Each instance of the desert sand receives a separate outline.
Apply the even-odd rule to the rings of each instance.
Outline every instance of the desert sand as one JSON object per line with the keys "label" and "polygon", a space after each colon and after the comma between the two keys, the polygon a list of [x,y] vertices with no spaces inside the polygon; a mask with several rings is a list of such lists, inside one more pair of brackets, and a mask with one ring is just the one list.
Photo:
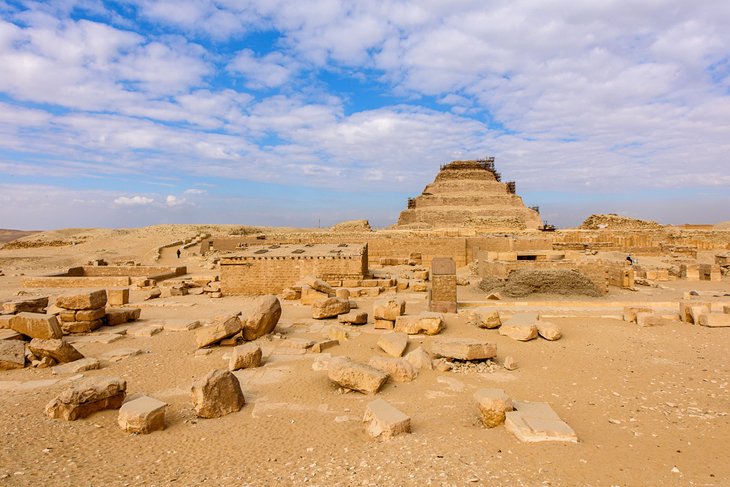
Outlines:
{"label": "desert sand", "polygon": [[[247,404],[238,412],[214,420],[195,417],[190,396],[191,383],[215,368],[226,368],[231,347],[214,347],[207,356],[195,356],[195,331],[163,331],[151,337],[126,336],[112,343],[95,343],[101,332],[78,338],[73,345],[86,356],[97,357],[120,348],[137,348],[145,353],[115,362],[103,362],[102,369],[83,372],[84,377],[115,375],[128,381],[127,394],[145,393],[168,403],[166,429],[145,435],[128,434],[117,427],[117,410],[107,410],[73,422],[50,419],[42,413],[46,403],[79,378],[54,375],[49,367],[0,371],[0,485],[92,486],[155,485],[285,485],[352,486],[356,485],[613,486],[724,486],[730,481],[726,450],[730,447],[730,409],[728,351],[730,328],[709,328],[680,323],[645,328],[619,319],[625,302],[680,302],[685,291],[696,290],[714,301],[730,303],[730,281],[726,277],[720,282],[675,280],[633,291],[614,289],[603,297],[537,296],[518,301],[502,300],[494,307],[505,312],[531,310],[543,312],[562,328],[563,338],[553,343],[542,339],[522,342],[467,324],[463,314],[448,314],[442,336],[485,338],[497,345],[497,358],[483,367],[456,371],[422,370],[412,383],[388,382],[376,396],[347,392],[331,382],[317,364],[328,356],[348,356],[364,362],[382,353],[375,343],[383,332],[369,324],[348,329],[349,338],[320,354],[305,352],[294,338],[323,340],[336,320],[312,320],[310,306],[282,299],[283,313],[274,332],[257,340],[264,352],[263,367],[236,371]],[[17,297],[21,276],[46,274],[99,258],[153,264],[154,249],[172,240],[195,236],[201,226],[167,226],[127,230],[79,229],[31,235],[24,240],[74,240],[73,246],[31,246],[0,250],[0,303]],[[547,402],[578,435],[579,443],[522,443],[503,427],[485,429],[479,421],[472,393],[483,387],[504,389],[513,399]],[[132,290],[130,305],[142,307],[141,319],[124,327],[211,320],[218,315],[250,309],[253,297],[168,296],[143,302],[143,290]],[[412,433],[383,441],[366,436],[362,420],[367,402],[382,397],[412,418]],[[164,250],[159,265],[186,265],[190,274],[212,273],[207,259],[186,251],[178,261],[174,248]],[[459,286],[459,302],[470,303],[485,299],[473,278],[469,286]],[[425,293],[404,292],[408,314],[426,310]],[[412,335],[406,353],[435,338]],[[374,298],[357,298],[358,309],[371,312]],[[505,357],[512,356],[520,366],[512,372],[501,367]],[[68,290],[22,290],[49,296]],[[210,231],[227,233],[232,227],[208,227]],[[468,279],[469,267],[458,271]]]}

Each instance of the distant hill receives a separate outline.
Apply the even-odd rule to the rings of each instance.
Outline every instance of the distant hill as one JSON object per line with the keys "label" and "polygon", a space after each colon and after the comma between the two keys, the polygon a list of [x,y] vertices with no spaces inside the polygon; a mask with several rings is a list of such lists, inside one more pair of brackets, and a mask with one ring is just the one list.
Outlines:
{"label": "distant hill", "polygon": [[39,233],[39,231],[27,231],[7,229],[0,229],[0,243],[6,243],[32,234]]}

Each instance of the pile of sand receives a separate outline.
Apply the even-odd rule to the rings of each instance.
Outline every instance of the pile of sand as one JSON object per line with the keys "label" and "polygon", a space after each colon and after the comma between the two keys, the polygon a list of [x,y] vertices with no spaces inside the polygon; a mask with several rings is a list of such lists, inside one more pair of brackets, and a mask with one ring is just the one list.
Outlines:
{"label": "pile of sand", "polygon": [[597,229],[620,230],[635,230],[660,229],[664,227],[655,221],[638,219],[622,216],[615,214],[595,214],[590,216],[580,225],[579,229],[597,230]]}
{"label": "pile of sand", "polygon": [[478,286],[487,293],[498,292],[513,298],[528,296],[532,294],[586,295],[591,296],[601,296],[600,292],[593,282],[577,271],[573,270],[518,270],[511,273],[506,281],[493,277],[485,277]]}

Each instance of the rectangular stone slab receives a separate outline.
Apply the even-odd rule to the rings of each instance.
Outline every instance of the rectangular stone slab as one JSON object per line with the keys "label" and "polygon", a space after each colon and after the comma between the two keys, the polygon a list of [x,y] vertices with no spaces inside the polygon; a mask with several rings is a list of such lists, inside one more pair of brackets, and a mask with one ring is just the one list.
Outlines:
{"label": "rectangular stone slab", "polygon": [[570,426],[563,422],[547,403],[535,402],[524,402],[514,401],[515,411],[506,412],[505,427],[521,441],[526,442],[540,442],[553,441],[574,443],[578,441],[576,433]]}

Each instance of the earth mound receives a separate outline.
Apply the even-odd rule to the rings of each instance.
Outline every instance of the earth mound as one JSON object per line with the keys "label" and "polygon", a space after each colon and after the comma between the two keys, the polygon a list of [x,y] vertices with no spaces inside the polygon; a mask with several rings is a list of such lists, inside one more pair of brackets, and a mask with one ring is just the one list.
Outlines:
{"label": "earth mound", "polygon": [[660,229],[664,226],[654,221],[648,220],[644,220],[612,214],[595,214],[590,216],[580,225],[579,229],[597,230],[597,229],[620,230],[639,230]]}
{"label": "earth mound", "polygon": [[529,296],[535,294],[584,295],[596,297],[602,295],[593,282],[577,271],[573,270],[518,270],[511,273],[506,281],[493,277],[485,277],[479,285],[480,289],[488,293],[499,292],[513,298]]}
{"label": "earth mound", "polygon": [[336,232],[371,232],[372,230],[368,220],[352,220],[348,221],[341,222],[331,227],[331,231]]}

